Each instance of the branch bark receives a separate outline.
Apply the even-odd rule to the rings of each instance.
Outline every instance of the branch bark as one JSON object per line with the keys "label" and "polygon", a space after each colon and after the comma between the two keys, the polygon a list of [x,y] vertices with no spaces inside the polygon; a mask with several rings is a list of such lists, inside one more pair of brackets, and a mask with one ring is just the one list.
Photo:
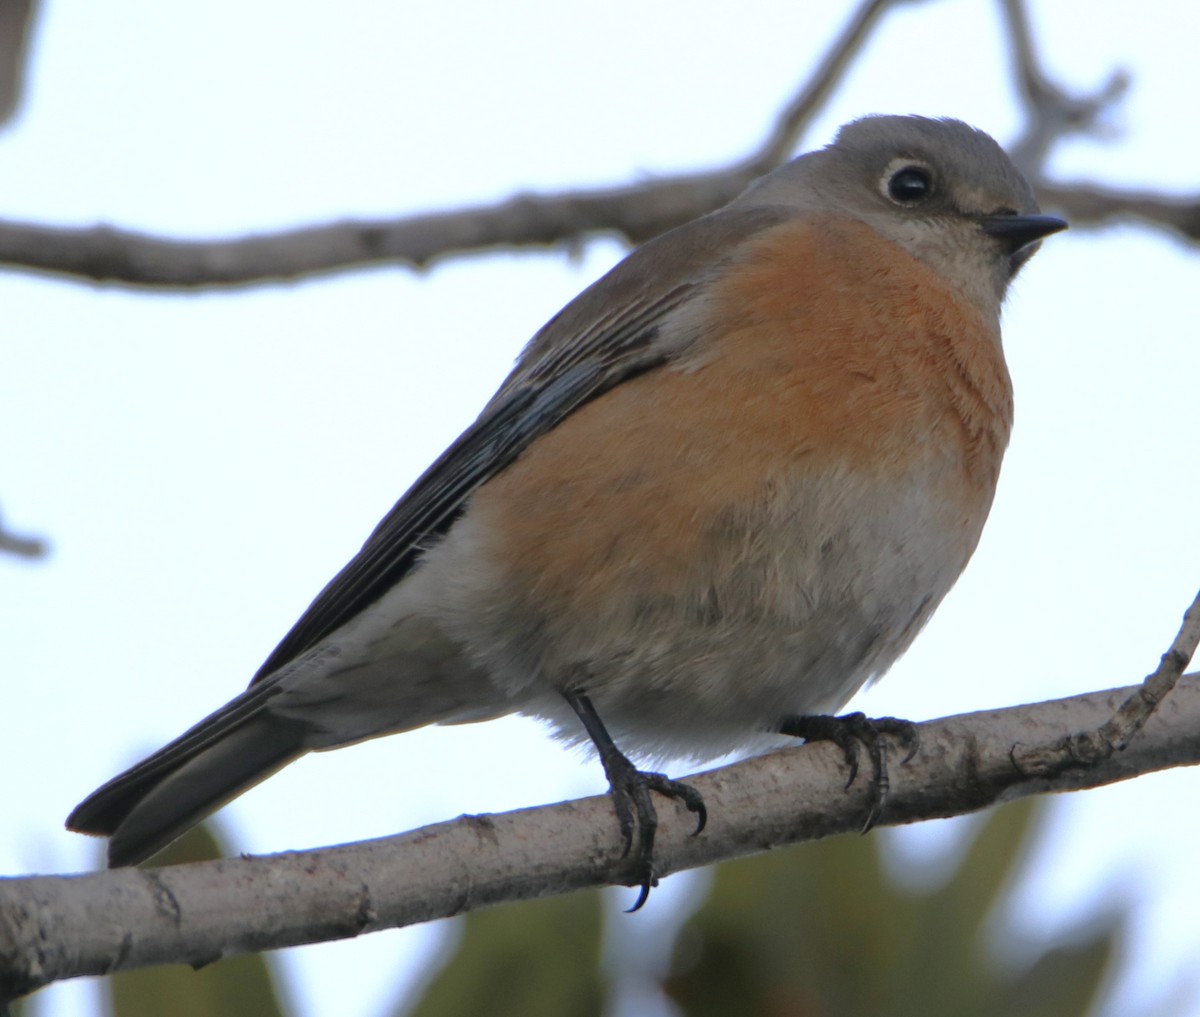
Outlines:
{"label": "branch bark", "polygon": [[[468,816],[398,836],[338,847],[154,869],[127,869],[71,876],[33,876],[0,881],[0,1000],[14,998],[56,980],[166,963],[207,964],[223,956],[340,938],[442,918],[498,903],[629,881],[630,873],[607,796],[501,814]],[[1135,690],[1119,689],[1002,710],[980,712],[922,724],[920,750],[908,764],[894,766],[884,823],[892,825],[960,814],[1032,794],[1099,786],[1165,768],[1200,763],[1200,674],[1183,677],[1128,748],[1090,766],[1065,766],[1048,775],[1024,768],[1014,760],[1050,752],[1072,733],[1099,729]],[[703,835],[690,836],[695,820],[679,806],[662,800],[656,857],[662,875],[860,828],[868,796],[863,780],[846,789],[840,750],[823,743],[773,753],[689,778],[708,803],[710,820]]]}

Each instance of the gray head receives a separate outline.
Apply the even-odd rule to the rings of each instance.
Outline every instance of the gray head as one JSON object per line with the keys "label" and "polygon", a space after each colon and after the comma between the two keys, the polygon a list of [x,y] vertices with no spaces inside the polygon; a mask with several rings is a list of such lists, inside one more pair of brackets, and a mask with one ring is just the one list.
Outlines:
{"label": "gray head", "polygon": [[857,218],[925,262],[989,315],[996,316],[1010,281],[1037,248],[1040,238],[1066,227],[1064,221],[1040,214],[1034,191],[999,145],[988,135],[957,120],[904,116],[870,116],[845,125],[829,147],[803,156],[767,175],[737,200],[739,204],[782,204],[816,212],[830,212]]}

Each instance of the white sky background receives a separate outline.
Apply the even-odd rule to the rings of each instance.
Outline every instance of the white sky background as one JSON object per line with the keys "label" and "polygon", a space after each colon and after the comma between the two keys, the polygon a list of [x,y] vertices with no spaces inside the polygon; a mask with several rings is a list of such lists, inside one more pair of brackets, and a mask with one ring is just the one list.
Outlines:
{"label": "white sky background", "polygon": [[[0,873],[75,871],[96,865],[98,845],[62,830],[64,815],[87,792],[236,694],[291,623],[419,472],[476,414],[532,331],[623,253],[600,240],[578,253],[500,254],[452,261],[422,275],[391,269],[204,295],[156,294],[0,273],[4,366],[0,376],[0,507],[11,530],[48,535],[54,555],[40,564],[0,558],[2,689]],[[184,7],[147,0],[50,0],[38,29],[22,118],[0,138],[0,217],[77,225],[100,221],[167,234],[222,236],[353,215],[380,216],[712,166],[751,148],[849,13],[800,2],[558,4],[533,0],[328,5],[220,0]],[[1017,392],[1017,424],[995,508],[975,561],[915,648],[857,707],[919,719],[1127,684],[1154,667],[1200,581],[1200,555],[1194,547],[1198,252],[1134,226],[1054,236],[1019,281],[1007,312],[1006,345]],[[384,835],[467,812],[498,811],[604,790],[601,769],[567,754],[528,721],[413,733],[300,761],[221,814],[238,848],[259,853]],[[1005,938],[1040,937],[1119,900],[1136,908],[1126,976],[1107,1015],[1124,1014],[1173,985],[1198,952],[1197,773],[1179,771],[1061,799]],[[1033,12],[1050,70],[1072,88],[1094,87],[1119,65],[1135,78],[1111,144],[1071,143],[1054,160],[1060,175],[1188,192],[1197,188],[1195,9],[1191,5],[1042,1]],[[948,0],[894,10],[803,145],[825,144],[840,122],[872,111],[958,116],[1010,141],[1020,125],[994,5],[980,0]],[[426,970],[443,941],[444,924],[283,954],[299,1014],[380,1015],[403,980]],[[929,824],[897,836],[906,869],[928,873],[962,824]],[[670,919],[693,884],[677,876],[653,896],[647,912],[621,919],[632,936]],[[80,982],[48,992],[53,1013],[79,1012],[88,991]]]}

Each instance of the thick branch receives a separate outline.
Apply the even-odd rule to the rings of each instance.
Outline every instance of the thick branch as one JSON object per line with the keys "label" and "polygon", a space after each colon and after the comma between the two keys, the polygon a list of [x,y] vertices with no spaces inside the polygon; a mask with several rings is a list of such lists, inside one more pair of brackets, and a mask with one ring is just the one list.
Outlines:
{"label": "thick branch", "polygon": [[755,176],[741,168],[663,179],[637,186],[553,195],[520,195],[498,204],[387,220],[353,220],[232,239],[180,241],[108,227],[67,229],[17,222],[0,222],[0,264],[90,280],[156,287],[195,287],[259,283],[378,264],[401,264],[419,268],[444,255],[506,247],[545,247],[575,240],[600,230],[612,231],[635,243],[726,203]]}
{"label": "thick branch", "polygon": [[[164,963],[205,964],[226,955],[333,939],[440,918],[504,902],[627,881],[632,869],[621,855],[617,830],[608,798],[598,797],[499,815],[468,816],[403,835],[328,849],[145,870],[126,869],[74,876],[39,876],[0,881],[0,999],[15,997],[55,980]],[[892,766],[892,791],[883,823],[896,824],[959,814],[1031,794],[1103,785],[1156,770],[1200,761],[1200,674],[1185,677],[1126,749],[1090,768],[1072,768],[1039,778],[1017,767],[1012,756],[1051,747],[1072,732],[1100,728],[1132,691],[1119,689],[1022,707],[964,715],[921,725],[921,750],[908,764]],[[697,776],[691,781],[707,800],[710,819],[704,834],[692,838],[694,817],[660,799],[661,823],[656,857],[663,874],[859,829],[868,795],[861,779],[847,791],[839,751],[824,743],[763,756]]]}

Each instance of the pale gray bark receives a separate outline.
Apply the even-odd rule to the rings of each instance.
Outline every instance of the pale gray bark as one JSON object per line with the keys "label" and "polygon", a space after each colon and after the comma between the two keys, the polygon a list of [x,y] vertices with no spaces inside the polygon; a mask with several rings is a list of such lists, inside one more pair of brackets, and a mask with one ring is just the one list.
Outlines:
{"label": "pale gray bark", "polygon": [[[0,880],[0,999],[19,995],[55,980],[166,963],[205,964],[227,955],[340,938],[436,919],[500,903],[622,882],[629,877],[610,801],[604,796],[497,815],[468,816],[394,837],[331,848],[146,870],[127,869],[72,876],[39,876]],[[1097,786],[1200,760],[1200,674],[1181,679],[1125,750],[1084,766],[1060,755],[1069,735],[1101,728],[1136,689],[1119,689],[1002,710],[979,712],[920,725],[921,748],[910,762],[891,765],[892,788],[883,824],[896,824],[960,814],[1032,794]],[[677,805],[657,798],[662,822],[656,854],[663,875],[860,828],[867,804],[867,784],[861,779],[845,789],[846,772],[837,748],[821,743],[774,753],[688,778],[707,800],[708,829],[693,838],[694,818]],[[1025,771],[1014,759],[1038,759],[1036,772]]]}

